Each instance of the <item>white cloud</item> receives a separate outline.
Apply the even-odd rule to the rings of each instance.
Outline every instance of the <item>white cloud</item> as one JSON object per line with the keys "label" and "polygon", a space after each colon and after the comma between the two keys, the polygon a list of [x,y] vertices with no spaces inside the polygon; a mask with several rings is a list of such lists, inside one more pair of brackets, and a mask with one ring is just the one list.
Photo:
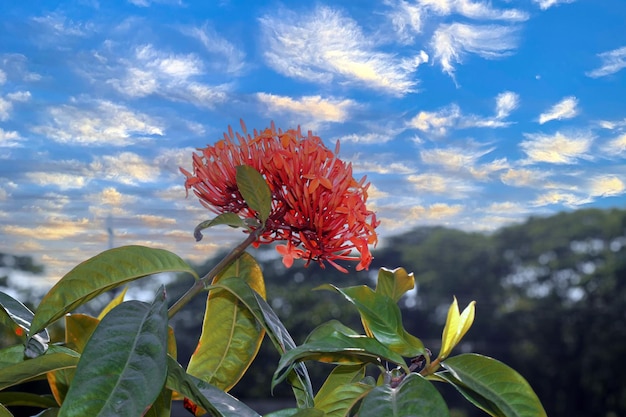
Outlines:
{"label": "white cloud", "polygon": [[0,228],[4,233],[22,238],[30,238],[38,240],[60,240],[79,235],[85,233],[89,224],[88,220],[84,218],[75,220],[57,217],[47,218],[41,225],[25,227],[14,225],[7,225]]}
{"label": "white cloud", "polygon": [[322,122],[342,122],[346,121],[349,115],[349,111],[356,107],[356,103],[350,99],[323,98],[319,95],[313,96],[303,96],[299,98],[295,98],[264,93],[257,93],[256,96],[262,102],[269,113],[295,113]]}
{"label": "white cloud", "polygon": [[[414,73],[420,64],[428,61],[428,56],[422,51],[411,59],[399,59],[393,54],[376,49],[375,40],[367,36],[354,20],[329,7],[316,7],[309,15],[299,15],[292,11],[282,10],[271,15],[266,15],[261,18],[262,32],[266,50],[264,54],[267,63],[277,71],[287,76],[315,82],[327,83],[336,79],[341,82],[356,83],[397,95],[401,95],[414,91],[417,84]],[[306,24],[294,24],[294,22],[306,22]]]}
{"label": "white cloud", "polygon": [[626,134],[622,134],[607,143],[602,149],[610,156],[626,154]]}
{"label": "white cloud", "polygon": [[501,20],[522,21],[528,19],[528,13],[515,9],[509,9],[501,10],[492,8],[489,1],[456,0],[417,0],[417,3],[426,8],[427,8],[440,15],[449,15],[455,13],[472,19],[493,20]]}
{"label": "white cloud", "polygon": [[348,142],[364,144],[378,144],[385,143],[395,138],[397,132],[368,132],[366,133],[355,133],[343,136],[340,139],[341,142]]}
{"label": "white cloud", "polygon": [[500,178],[503,183],[509,185],[521,187],[535,187],[539,186],[545,182],[545,180],[550,174],[545,171],[511,168],[501,174]]}
{"label": "white cloud", "polygon": [[6,97],[10,100],[14,102],[16,101],[19,102],[24,102],[29,101],[31,97],[31,93],[28,91],[18,91],[16,92],[7,94]]}
{"label": "white cloud", "polygon": [[0,147],[12,147],[21,146],[19,142],[23,140],[20,136],[17,131],[6,131],[0,127]]}
{"label": "white cloud", "polygon": [[215,63],[218,68],[223,68],[226,73],[232,74],[236,74],[241,72],[245,66],[246,62],[246,57],[245,53],[234,45],[228,40],[220,35],[211,27],[207,23],[201,27],[186,28],[181,31],[186,34],[199,40],[205,48],[214,57],[210,60]]}
{"label": "white cloud", "polygon": [[435,32],[431,41],[431,45],[434,50],[435,59],[439,61],[444,72],[453,77],[455,69],[454,65],[463,61],[463,57],[468,53],[475,54],[486,59],[494,59],[510,55],[517,46],[517,28],[499,25],[474,25],[459,23],[441,24]]}
{"label": "white cloud", "polygon": [[595,78],[606,76],[617,72],[625,68],[626,68],[626,46],[598,54],[602,62],[601,66],[598,68],[586,73],[587,76]]}
{"label": "white cloud", "polygon": [[6,81],[7,79],[6,72],[0,69],[0,85],[3,85]]}
{"label": "white cloud", "polygon": [[49,124],[34,127],[33,131],[46,136],[58,142],[84,145],[111,146],[126,146],[140,140],[145,140],[145,136],[163,136],[163,127],[156,121],[145,114],[133,111],[123,106],[103,100],[95,101],[80,101],[75,105],[65,105],[48,108],[48,114],[50,118]]}
{"label": "white cloud", "polygon": [[54,13],[46,16],[34,17],[31,19],[40,27],[47,29],[45,37],[48,43],[52,43],[50,36],[55,38],[69,36],[74,36],[83,37],[93,32],[94,28],[93,24],[89,23],[82,23],[73,21],[58,13]]}
{"label": "white cloud", "polygon": [[576,0],[533,0],[534,3],[538,4],[541,9],[545,10],[551,7],[559,4],[572,3]]}
{"label": "white cloud", "polygon": [[158,180],[160,172],[159,168],[136,154],[131,152],[123,152],[115,155],[106,155],[98,157],[90,164],[89,168],[92,172],[95,178],[115,181],[123,184],[132,185],[139,183],[154,182]]}
{"label": "white cloud", "polygon": [[177,5],[182,6],[183,4],[181,0],[126,0],[130,3],[138,7],[149,7],[153,4],[154,4]]}
{"label": "white cloud", "polygon": [[578,107],[578,101],[576,97],[572,96],[568,96],[556,104],[552,106],[549,110],[545,112],[540,115],[538,120],[541,125],[549,121],[555,120],[559,120],[568,119],[575,117],[579,112]]}
{"label": "white cloud", "polygon": [[424,174],[409,175],[407,179],[417,191],[432,194],[442,194],[449,198],[456,199],[462,199],[467,197],[472,192],[476,191],[477,187],[472,183],[468,181],[444,175],[432,173],[426,173]]}
{"label": "white cloud", "polygon": [[571,207],[574,207],[592,202],[589,197],[584,197],[571,193],[563,192],[554,190],[539,195],[532,203],[533,206],[559,205],[563,205]]}
{"label": "white cloud", "polygon": [[503,119],[508,117],[512,111],[516,109],[519,105],[519,95],[513,92],[509,91],[504,92],[499,94],[496,98],[496,112],[495,119]]}
{"label": "white cloud", "polygon": [[31,172],[26,174],[26,177],[33,183],[42,186],[55,186],[62,190],[73,189],[81,189],[89,182],[89,178],[83,175],[79,174],[56,172]]}
{"label": "white cloud", "polygon": [[581,158],[590,159],[589,151],[594,138],[590,133],[578,131],[567,135],[558,132],[553,135],[539,134],[527,134],[523,135],[528,139],[521,142],[520,146],[528,157],[528,163],[532,163],[543,162],[557,164],[572,164]]}
{"label": "white cloud", "polygon": [[410,3],[404,0],[399,0],[394,3],[388,0],[385,3],[391,6],[392,10],[387,15],[400,39],[403,42],[409,43],[413,42],[413,34],[419,34],[422,30],[423,21],[425,12],[423,8],[418,5]]}
{"label": "white cloud", "polygon": [[437,135],[445,135],[448,129],[456,125],[457,122],[461,116],[461,111],[457,104],[452,104],[435,112],[421,111],[408,122],[408,125],[419,130]]}
{"label": "white cloud", "polygon": [[599,196],[604,197],[615,196],[623,194],[626,192],[626,185],[623,180],[614,175],[604,175],[595,177],[590,180],[589,188],[591,196]]}

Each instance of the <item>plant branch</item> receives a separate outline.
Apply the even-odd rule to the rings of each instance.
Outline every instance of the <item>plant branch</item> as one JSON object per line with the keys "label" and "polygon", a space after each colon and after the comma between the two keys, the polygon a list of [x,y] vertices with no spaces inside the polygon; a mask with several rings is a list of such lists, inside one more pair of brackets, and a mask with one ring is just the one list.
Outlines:
{"label": "plant branch", "polygon": [[244,241],[234,248],[216,265],[204,276],[194,283],[195,284],[184,293],[168,310],[168,318],[171,318],[194,297],[209,285],[210,285],[214,278],[239,258],[250,244],[254,243],[263,232],[264,228],[259,228],[252,231]]}

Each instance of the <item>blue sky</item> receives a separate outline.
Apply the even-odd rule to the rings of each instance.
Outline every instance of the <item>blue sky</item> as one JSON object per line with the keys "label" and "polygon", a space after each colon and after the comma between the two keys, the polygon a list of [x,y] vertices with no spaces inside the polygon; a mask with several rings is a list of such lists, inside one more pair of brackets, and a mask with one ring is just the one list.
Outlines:
{"label": "blue sky", "polygon": [[0,3],[0,252],[32,256],[47,267],[41,282],[48,285],[81,261],[109,247],[107,228],[112,225],[115,245],[141,244],[168,249],[199,263],[219,249],[242,239],[240,232],[215,228],[198,244],[192,237],[193,226],[211,216],[193,197],[186,198],[179,166],[189,168],[193,149],[214,143],[231,124],[237,129],[241,117],[250,129],[267,127],[272,119],[282,129],[299,126],[322,137],[331,148],[339,139],[342,158],[352,162],[357,179],[366,174],[371,183],[371,206],[381,220],[380,239],[421,225],[440,224],[467,230],[489,231],[528,217],[587,207],[622,207],[626,204],[626,2],[620,0],[409,0],[301,2],[297,1],[81,0]]}

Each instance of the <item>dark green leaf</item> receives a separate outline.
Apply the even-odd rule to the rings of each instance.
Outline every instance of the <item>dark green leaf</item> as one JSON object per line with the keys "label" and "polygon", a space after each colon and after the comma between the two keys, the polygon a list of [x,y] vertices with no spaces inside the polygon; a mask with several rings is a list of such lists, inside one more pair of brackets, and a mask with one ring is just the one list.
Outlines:
{"label": "dark green leaf", "polygon": [[48,409],[43,411],[31,417],[57,417],[59,412],[59,408],[50,408]]}
{"label": "dark green leaf", "polygon": [[231,227],[246,227],[246,223],[235,213],[228,212],[218,215],[216,218],[202,222],[194,228],[194,236],[197,242],[198,241],[202,240],[203,236],[201,232],[203,230],[210,227],[220,225],[227,225]]}
{"label": "dark green leaf", "polygon": [[64,276],[46,295],[42,300],[36,312],[31,325],[31,333],[38,332],[51,323],[74,309],[106,291],[133,280],[156,273],[177,271],[190,273],[198,280],[197,274],[187,263],[176,255],[165,250],[132,245],[115,248],[103,252],[78,265]]}
{"label": "dark green leaf", "polygon": [[[26,335],[30,332],[31,322],[33,321],[34,313],[19,301],[0,291],[0,306],[10,319],[15,324],[24,330]],[[43,354],[48,348],[48,344],[51,340],[47,330],[43,329],[28,340],[26,346],[25,352],[26,356],[32,358]]]}
{"label": "dark green leaf", "polygon": [[375,339],[361,335],[347,334],[338,329],[336,320],[320,325],[311,334],[305,343],[284,353],[281,358],[272,380],[272,387],[283,380],[286,372],[290,371],[294,363],[305,360],[314,360],[322,362],[344,365],[360,365],[366,363],[381,365],[383,360],[402,366],[408,371],[404,359],[398,354],[392,351]]}
{"label": "dark green leaf", "polygon": [[236,179],[238,188],[245,201],[250,208],[258,213],[261,224],[264,225],[271,211],[272,198],[270,189],[262,175],[252,167],[247,165],[236,166]]}
{"label": "dark green leaf", "polygon": [[332,285],[328,284],[317,288],[321,289],[332,289],[338,292],[357,307],[365,326],[378,341],[387,346],[392,350],[406,357],[416,357],[425,353],[424,347],[421,341],[407,332],[403,327],[400,309],[394,300],[383,294],[375,292],[367,286],[357,286],[340,289]]}
{"label": "dark green leaf", "polygon": [[435,387],[419,374],[411,373],[402,381],[398,387],[394,388],[386,384],[375,388],[364,397],[359,412],[359,417],[450,417],[449,411],[445,402]]}
{"label": "dark green leaf", "polygon": [[465,386],[462,382],[457,379],[448,371],[442,371],[435,374],[435,375],[444,381],[449,383],[461,393],[464,397],[478,408],[484,411],[488,414],[494,417],[506,417],[496,405],[479,394]]}
{"label": "dark green leaf", "polygon": [[41,395],[25,392],[20,392],[6,391],[4,392],[0,392],[0,404],[7,406],[25,406],[45,408],[58,407],[58,404],[52,395]]}
{"label": "dark green leaf", "polygon": [[72,350],[58,346],[51,345],[46,353],[33,359],[24,359],[23,353],[20,360],[15,354],[14,350],[3,350],[1,354],[3,360],[17,361],[12,364],[5,361],[0,373],[0,390],[37,378],[49,372],[61,369],[72,368],[76,366],[79,360],[80,355]]}
{"label": "dark green leaf", "polygon": [[[227,278],[208,288],[224,288],[233,294],[241,300],[264,328],[273,344],[281,354],[291,349],[295,348],[296,344],[283,324],[267,302],[248,285],[243,280],[236,278]],[[299,363],[294,366],[294,371],[289,373],[288,379],[293,388],[294,393],[300,407],[313,407],[313,398],[311,382],[306,368],[303,363]]]}
{"label": "dark green leaf", "polygon": [[495,405],[505,417],[539,417],[546,416],[546,412],[538,398],[526,380],[518,373],[506,365],[492,358],[476,354],[463,354],[444,360],[441,365],[467,389],[474,391]]}
{"label": "dark green leaf", "polygon": [[[197,346],[189,361],[187,372],[221,389],[228,391],[238,382],[254,359],[261,345],[265,332],[250,310],[235,295],[224,289],[216,288],[209,291],[208,299],[206,305],[201,336]],[[265,297],[265,285],[260,267],[251,255],[245,253],[215,278],[214,283],[218,283],[222,279],[234,277],[245,282],[258,293]]]}
{"label": "dark green leaf", "polygon": [[413,273],[408,274],[404,268],[397,268],[393,270],[382,268],[379,270],[376,289],[377,293],[390,297],[394,302],[398,302],[403,295],[408,291],[414,288],[415,284]]}
{"label": "dark green leaf", "polygon": [[260,417],[258,413],[251,409],[246,405],[222,390],[185,372],[178,362],[168,355],[168,372],[167,376],[166,387],[181,394],[206,410],[212,413],[217,417]]}
{"label": "dark green leaf", "polygon": [[135,301],[125,302],[117,306],[105,316],[89,339],[76,369],[76,373],[59,413],[61,417],[98,416],[106,416],[135,417],[141,415],[155,400],[161,391],[166,379],[167,371],[166,356],[168,327],[167,322],[167,305],[163,287],[152,304]]}

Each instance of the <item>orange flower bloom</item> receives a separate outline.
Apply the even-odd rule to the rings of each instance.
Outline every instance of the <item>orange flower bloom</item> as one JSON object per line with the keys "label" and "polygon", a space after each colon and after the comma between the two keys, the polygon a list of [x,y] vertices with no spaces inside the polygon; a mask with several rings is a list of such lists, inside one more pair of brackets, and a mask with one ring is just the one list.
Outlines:
{"label": "orange flower bloom", "polygon": [[[242,120],[243,135],[233,132],[232,127],[215,145],[200,149],[201,154],[193,154],[193,174],[181,169],[187,178],[185,184],[187,190],[192,189],[205,207],[218,214],[229,212],[237,213],[242,218],[258,218],[257,213],[247,206],[237,187],[236,178],[236,166],[250,165],[263,175],[271,191],[272,197],[272,208],[264,230],[256,244],[286,241],[285,245],[277,245],[277,250],[283,257],[283,263],[288,267],[292,265],[294,259],[305,259],[307,265],[313,260],[324,266],[324,261],[347,273],[335,260],[358,260],[357,270],[368,269],[372,259],[368,245],[377,243],[376,228],[379,224],[374,213],[366,208],[368,184],[364,176],[359,182],[353,178],[351,164],[344,162],[337,157],[339,143],[333,153],[324,145],[321,139],[310,132],[304,137],[300,130],[277,131],[273,123],[271,127],[260,132],[254,130],[253,135],[248,134]],[[353,250],[359,251],[360,257],[350,255]]]}

